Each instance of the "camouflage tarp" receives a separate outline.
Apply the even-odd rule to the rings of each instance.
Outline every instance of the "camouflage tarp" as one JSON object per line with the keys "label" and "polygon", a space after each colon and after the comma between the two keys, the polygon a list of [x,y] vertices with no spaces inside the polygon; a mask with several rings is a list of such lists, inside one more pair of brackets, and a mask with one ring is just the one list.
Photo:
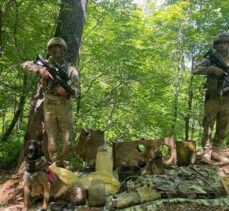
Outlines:
{"label": "camouflage tarp", "polygon": [[196,205],[201,205],[209,207],[213,207],[218,206],[226,208],[227,206],[229,210],[229,197],[225,197],[227,198],[209,199],[188,199],[180,198],[168,199],[164,199],[153,201],[138,205],[123,209],[119,209],[117,210],[128,211],[154,211],[161,210],[165,205],[170,204],[181,204],[188,203],[191,205],[195,204]]}
{"label": "camouflage tarp", "polygon": [[[202,205],[212,205],[212,203],[216,203],[216,205],[229,205],[229,198],[222,199],[218,199],[218,198],[227,196],[222,184],[220,176],[218,174],[218,170],[216,167],[202,166],[193,166],[191,167],[177,167],[169,168],[165,169],[164,174],[159,175],[155,175],[147,174],[140,176],[135,180],[129,180],[127,183],[127,191],[114,195],[113,203],[110,209],[112,208],[116,210],[120,209],[129,210],[135,210],[135,208],[139,208],[141,210],[152,210],[152,206],[153,207],[161,206],[167,203],[185,203],[189,202],[196,203]],[[149,190],[144,194],[139,194],[139,189],[144,190]],[[142,202],[148,202],[143,204]]]}
{"label": "camouflage tarp", "polygon": [[149,186],[157,190],[162,194],[162,198],[173,198],[177,197],[188,198],[217,198],[226,195],[225,191],[221,182],[221,178],[219,177],[217,168],[201,166],[194,166],[192,167],[177,167],[165,169],[165,173],[161,175],[151,175],[147,174],[139,177],[136,181],[129,181],[128,188],[133,190],[140,187],[145,186]]}

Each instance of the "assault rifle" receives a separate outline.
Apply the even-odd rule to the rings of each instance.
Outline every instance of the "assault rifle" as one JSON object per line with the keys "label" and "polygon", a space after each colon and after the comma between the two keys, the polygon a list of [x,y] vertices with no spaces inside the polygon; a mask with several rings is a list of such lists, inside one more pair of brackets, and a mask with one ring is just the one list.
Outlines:
{"label": "assault rifle", "polygon": [[205,58],[209,59],[212,63],[223,70],[226,74],[223,75],[219,80],[218,88],[220,96],[221,95],[228,95],[229,93],[229,66],[228,66],[215,55],[212,50],[210,50],[204,55],[204,59]]}
{"label": "assault rifle", "polygon": [[70,79],[67,73],[67,69],[66,71],[61,65],[56,63],[52,66],[49,65],[41,55],[39,55],[34,62],[35,63],[37,63],[39,60],[42,64],[47,70],[53,78],[53,83],[49,84],[48,89],[50,89],[50,90],[57,84],[58,84],[62,87],[71,95],[77,98],[77,96],[75,96],[75,90],[70,87],[67,83]]}

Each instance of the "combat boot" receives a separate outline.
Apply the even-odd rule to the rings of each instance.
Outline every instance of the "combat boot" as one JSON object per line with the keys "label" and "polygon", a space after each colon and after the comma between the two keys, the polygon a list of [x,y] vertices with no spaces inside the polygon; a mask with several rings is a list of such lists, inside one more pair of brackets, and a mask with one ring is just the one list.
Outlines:
{"label": "combat boot", "polygon": [[224,164],[225,163],[229,163],[229,158],[228,158],[220,153],[221,152],[217,150],[213,150],[211,154],[211,158],[217,161],[219,161],[219,162]]}
{"label": "combat boot", "polygon": [[88,189],[88,206],[91,207],[103,207],[105,205],[106,201],[105,185],[102,180],[93,179]]}
{"label": "combat boot", "polygon": [[201,162],[207,164],[212,164],[211,156],[212,152],[212,150],[210,149],[204,149],[204,152],[202,157]]}
{"label": "combat boot", "polygon": [[219,151],[221,155],[225,156],[225,157],[229,158],[229,148],[224,148],[226,149],[222,149]]}

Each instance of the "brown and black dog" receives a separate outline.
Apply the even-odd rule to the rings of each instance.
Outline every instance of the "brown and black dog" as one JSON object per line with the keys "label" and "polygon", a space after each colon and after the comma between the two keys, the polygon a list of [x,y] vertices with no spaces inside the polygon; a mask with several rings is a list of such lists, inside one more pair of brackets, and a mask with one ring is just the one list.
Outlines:
{"label": "brown and black dog", "polygon": [[25,147],[24,153],[25,157],[25,170],[23,179],[24,181],[24,204],[23,211],[28,210],[29,206],[31,192],[34,187],[38,188],[39,190],[43,191],[43,201],[42,210],[46,210],[48,207],[49,198],[52,197],[55,199],[60,197],[64,195],[68,191],[68,187],[51,171],[42,151],[41,141],[35,140],[30,140],[26,142]]}

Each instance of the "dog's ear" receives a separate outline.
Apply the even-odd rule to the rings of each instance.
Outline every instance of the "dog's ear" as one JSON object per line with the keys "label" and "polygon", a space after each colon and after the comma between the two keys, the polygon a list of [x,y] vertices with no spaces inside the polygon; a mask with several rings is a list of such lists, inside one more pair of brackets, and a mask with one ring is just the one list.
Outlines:
{"label": "dog's ear", "polygon": [[43,140],[37,140],[36,143],[38,147],[37,146],[39,156],[43,156],[44,154],[42,148],[43,144]]}

